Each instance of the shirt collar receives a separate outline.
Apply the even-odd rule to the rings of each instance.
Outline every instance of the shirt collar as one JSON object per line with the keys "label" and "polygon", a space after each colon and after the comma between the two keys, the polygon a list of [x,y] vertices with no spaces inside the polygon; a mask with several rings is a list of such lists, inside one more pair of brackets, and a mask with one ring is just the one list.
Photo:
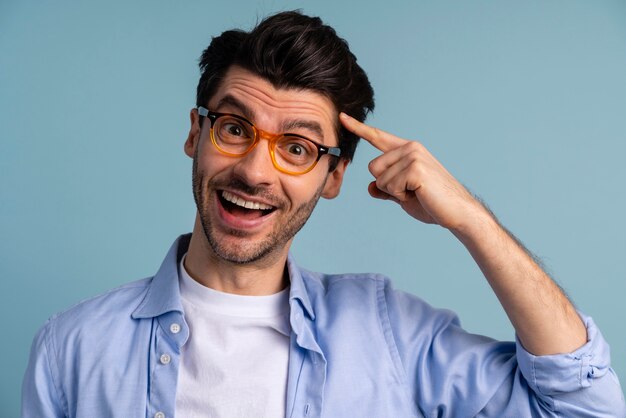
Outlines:
{"label": "shirt collar", "polygon": [[[173,311],[183,312],[180,294],[178,264],[183,255],[187,252],[191,238],[191,234],[180,235],[172,245],[152,281],[142,302],[132,314],[132,318],[151,318]],[[307,289],[300,270],[291,254],[288,254],[287,264],[290,281],[290,300],[298,300],[311,319],[316,319]]]}
{"label": "shirt collar", "polygon": [[287,263],[288,271],[290,279],[290,300],[299,300],[304,309],[311,319],[315,320],[315,313],[314,313],[309,295],[299,267],[297,265],[291,253],[289,253]]}
{"label": "shirt collar", "polygon": [[152,281],[142,302],[132,314],[132,318],[149,318],[159,316],[165,313],[173,311],[183,312],[180,293],[178,274],[178,262],[188,249],[191,237],[191,233],[180,236],[172,245],[169,250],[158,271]]}

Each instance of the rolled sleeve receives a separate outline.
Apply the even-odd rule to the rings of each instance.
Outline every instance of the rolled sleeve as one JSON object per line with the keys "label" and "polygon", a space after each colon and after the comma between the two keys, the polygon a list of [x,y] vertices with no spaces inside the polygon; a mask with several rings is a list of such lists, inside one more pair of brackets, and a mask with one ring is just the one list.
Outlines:
{"label": "rolled sleeve", "polygon": [[581,314],[581,318],[587,328],[587,343],[573,352],[564,354],[537,356],[526,351],[517,337],[516,344],[517,356],[520,369],[529,385],[536,393],[548,396],[553,396],[562,393],[572,392],[591,386],[593,380],[602,377],[610,370],[610,349],[592,319]]}
{"label": "rolled sleeve", "polygon": [[549,409],[559,413],[563,416],[573,416],[601,418],[626,418],[626,403],[617,377],[610,365],[610,348],[592,319],[584,314],[579,313],[587,330],[587,343],[578,349],[570,353],[540,356],[536,356],[526,351],[517,337],[516,340],[516,351],[519,369],[530,387]]}

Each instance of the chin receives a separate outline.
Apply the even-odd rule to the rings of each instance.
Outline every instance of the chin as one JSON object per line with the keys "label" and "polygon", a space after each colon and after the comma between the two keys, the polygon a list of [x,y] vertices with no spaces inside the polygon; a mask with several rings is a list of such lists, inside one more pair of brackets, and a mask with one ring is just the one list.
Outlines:
{"label": "chin", "polygon": [[260,240],[238,236],[221,236],[213,231],[204,231],[210,247],[216,258],[229,263],[240,265],[250,264],[268,259],[274,259],[278,253],[283,253],[284,246],[277,243],[270,237]]}

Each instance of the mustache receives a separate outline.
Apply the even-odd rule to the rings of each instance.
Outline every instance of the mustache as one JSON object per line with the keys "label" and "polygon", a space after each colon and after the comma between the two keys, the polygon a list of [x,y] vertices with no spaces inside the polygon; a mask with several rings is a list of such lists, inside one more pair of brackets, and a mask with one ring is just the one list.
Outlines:
{"label": "mustache", "polygon": [[215,179],[210,182],[209,186],[214,189],[226,189],[235,192],[240,192],[251,197],[259,197],[271,203],[273,206],[278,207],[283,206],[283,200],[275,195],[264,186],[254,186],[250,185],[241,179],[239,178],[233,177],[225,181],[217,180]]}

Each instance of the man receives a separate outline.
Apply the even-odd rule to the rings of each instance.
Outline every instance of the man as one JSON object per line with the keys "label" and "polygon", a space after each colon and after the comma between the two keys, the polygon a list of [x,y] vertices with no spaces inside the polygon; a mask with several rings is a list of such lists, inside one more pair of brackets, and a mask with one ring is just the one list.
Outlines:
{"label": "man", "polygon": [[[202,55],[196,107],[190,112],[191,128],[183,149],[193,160],[193,191],[198,210],[192,235],[181,236],[171,248],[157,274],[82,303],[50,319],[35,338],[23,386],[23,417],[278,417],[518,417],[553,416],[623,417],[626,409],[617,378],[609,366],[609,347],[590,318],[578,313],[556,285],[487,210],[418,142],[408,141],[361,123],[374,106],[372,88],[344,41],[318,19],[287,11],[264,20],[252,32],[229,31],[214,39]],[[301,270],[289,255],[291,241],[310,215],[318,199],[336,197],[359,136],[383,152],[368,165],[375,179],[368,188],[374,198],[393,200],[417,220],[446,227],[465,245],[489,281],[515,328],[518,341],[510,344],[463,332],[454,314],[432,308],[418,298],[392,289],[389,280],[377,275],[327,275]]]}

